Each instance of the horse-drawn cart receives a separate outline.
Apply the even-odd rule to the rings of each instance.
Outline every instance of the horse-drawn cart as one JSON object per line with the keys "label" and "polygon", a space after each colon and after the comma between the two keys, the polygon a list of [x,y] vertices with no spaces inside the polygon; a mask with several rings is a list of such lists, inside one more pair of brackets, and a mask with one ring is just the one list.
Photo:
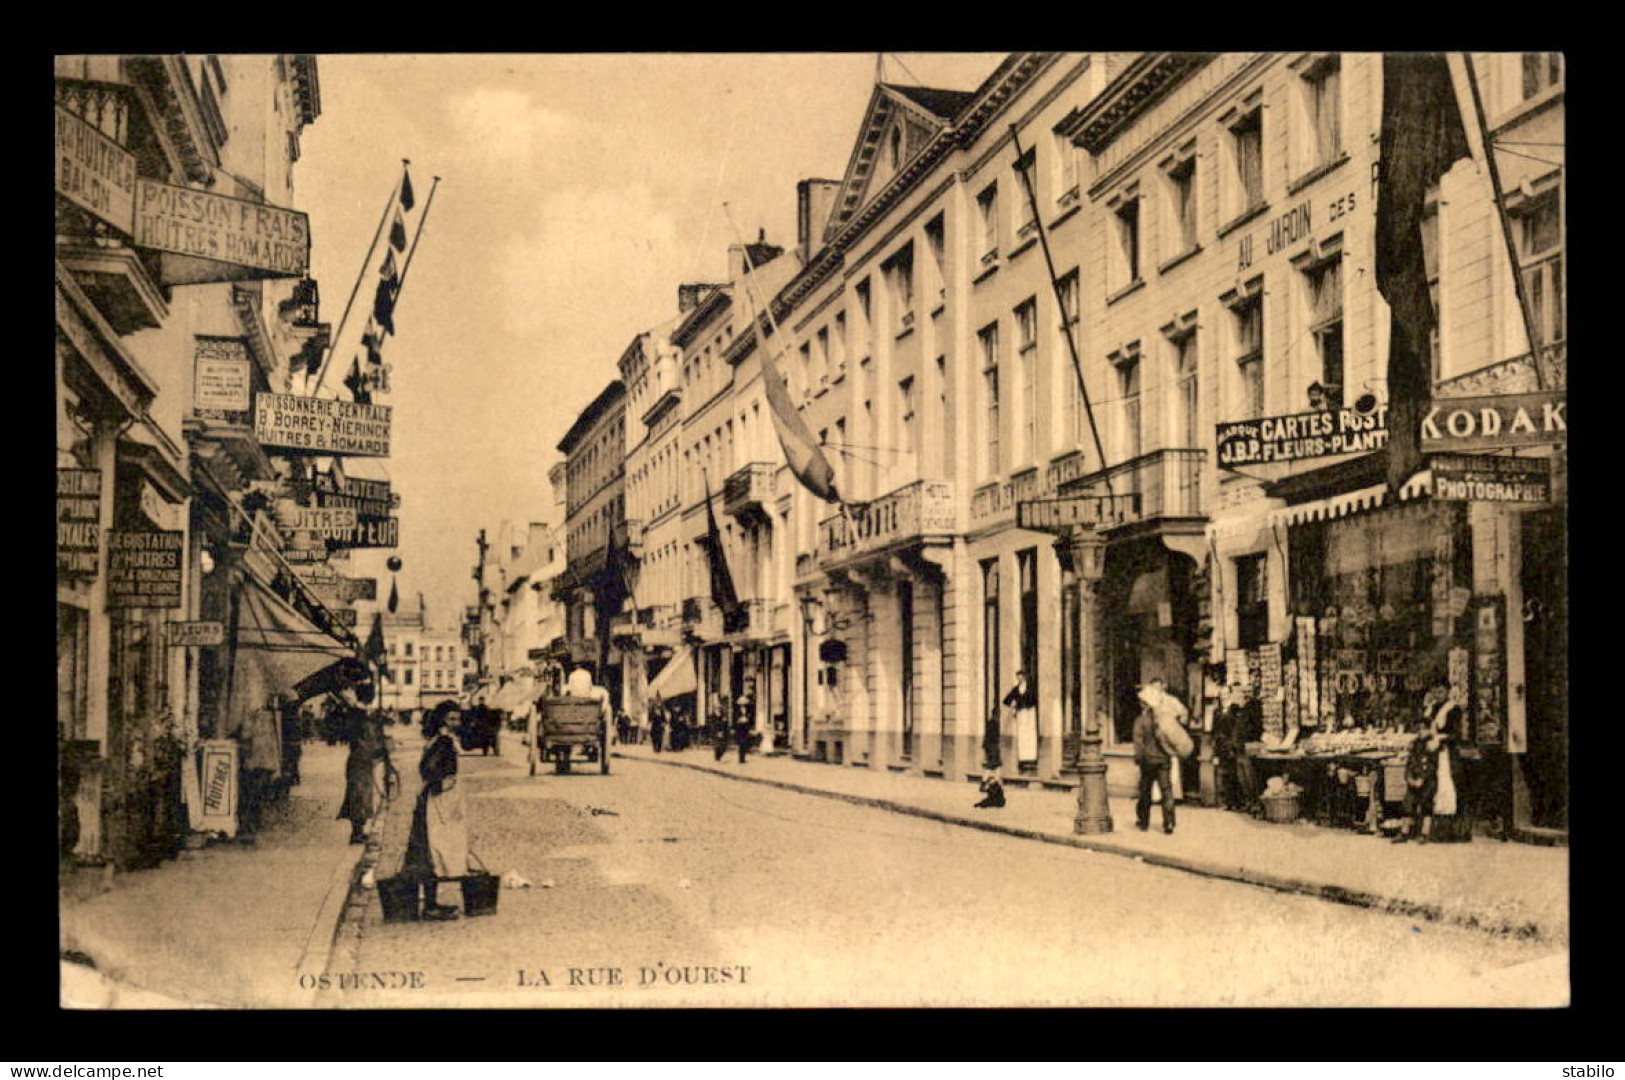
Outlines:
{"label": "horse-drawn cart", "polygon": [[610,773],[605,704],[596,698],[549,696],[537,700],[535,731],[530,748],[530,775],[535,776],[539,763],[552,760],[556,774],[569,772],[578,747],[584,761],[598,761],[601,775]]}

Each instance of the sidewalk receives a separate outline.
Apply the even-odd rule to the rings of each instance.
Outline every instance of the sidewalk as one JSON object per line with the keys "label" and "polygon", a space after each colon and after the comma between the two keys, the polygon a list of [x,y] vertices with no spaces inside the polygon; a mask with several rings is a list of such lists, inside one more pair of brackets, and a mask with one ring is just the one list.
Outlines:
{"label": "sidewalk", "polygon": [[[315,990],[301,987],[301,974],[319,974],[326,968],[338,922],[362,849],[348,843],[349,822],[334,819],[343,796],[345,747],[306,742],[301,763],[302,781],[252,844],[223,842],[181,855],[150,870],[116,875],[103,884],[97,872],[78,871],[62,884],[60,908],[60,947],[63,952],[61,1005],[68,1008],[304,1007],[314,1000]],[[70,962],[70,953],[91,963]]]}
{"label": "sidewalk", "polygon": [[719,763],[707,747],[657,755],[646,745],[615,746],[614,755],[701,771],[995,832],[1135,858],[1150,864],[1456,925],[1564,944],[1568,942],[1568,849],[1480,839],[1464,844],[1396,845],[1383,838],[1303,823],[1272,824],[1238,813],[1181,804],[1175,834],[1161,833],[1159,810],[1153,807],[1152,832],[1136,830],[1132,798],[1110,798],[1113,833],[1074,836],[1075,792],[1006,786],[1007,806],[996,810],[975,810],[976,785],[869,768],[801,761],[789,756],[753,756],[742,766],[732,751]]}

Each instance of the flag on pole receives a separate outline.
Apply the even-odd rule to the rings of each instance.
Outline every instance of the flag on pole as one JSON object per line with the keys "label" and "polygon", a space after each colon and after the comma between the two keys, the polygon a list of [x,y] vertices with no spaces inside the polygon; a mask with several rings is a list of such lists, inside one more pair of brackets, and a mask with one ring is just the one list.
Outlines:
{"label": "flag on pole", "polygon": [[351,391],[353,400],[359,404],[370,404],[370,394],[367,389],[367,383],[360,370],[358,358],[353,358],[351,370],[344,380],[344,385]]}
{"label": "flag on pole", "polygon": [[376,368],[382,365],[381,344],[381,336],[375,327],[369,323],[368,331],[362,335],[361,342],[366,351],[368,366]]}
{"label": "flag on pole", "polygon": [[400,205],[403,211],[410,211],[414,205],[414,195],[410,179],[409,170],[403,170],[403,178],[400,195]]}
{"label": "flag on pole", "polygon": [[1391,310],[1387,374],[1389,433],[1387,483],[1395,492],[1421,467],[1420,427],[1431,402],[1431,331],[1437,320],[1429,294],[1420,231],[1427,191],[1455,162],[1470,152],[1446,58],[1438,54],[1385,54],[1383,58],[1383,91],[1380,144],[1381,161],[1376,210],[1375,273],[1377,286]]}
{"label": "flag on pole", "polygon": [[396,583],[392,578],[391,589],[387,604],[388,611],[393,614],[397,611],[398,605],[398,595]]}
{"label": "flag on pole", "polygon": [[395,264],[393,247],[386,249],[386,256],[384,261],[380,268],[380,272],[383,278],[394,283],[399,277]]}
{"label": "flag on pole", "polygon": [[394,334],[393,312],[395,301],[394,283],[388,279],[381,279],[376,290],[373,311],[373,317],[383,332],[389,334]]}
{"label": "flag on pole", "polygon": [[800,483],[819,498],[831,503],[839,503],[841,499],[836,489],[834,471],[791,399],[788,389],[773,357],[773,351],[764,339],[762,343],[761,368],[765,390],[777,435],[789,467]]}
{"label": "flag on pole", "polygon": [[722,612],[724,632],[733,632],[742,628],[741,624],[744,609],[739,600],[726,558],[721,535],[712,504],[707,478],[704,478],[707,521],[707,533],[699,541],[705,549],[710,572],[711,597]]}
{"label": "flag on pole", "polygon": [[364,658],[379,669],[380,674],[386,677],[390,674],[386,662],[386,649],[380,613],[374,612],[371,628],[363,648]]}
{"label": "flag on pole", "polygon": [[396,250],[404,252],[407,245],[407,235],[403,218],[399,210],[396,210],[390,232],[390,243]]}

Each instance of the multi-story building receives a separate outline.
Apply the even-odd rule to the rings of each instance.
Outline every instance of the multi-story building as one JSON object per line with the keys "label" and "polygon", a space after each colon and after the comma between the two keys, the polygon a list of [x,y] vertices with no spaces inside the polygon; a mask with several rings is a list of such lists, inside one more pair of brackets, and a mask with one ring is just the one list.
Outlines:
{"label": "multi-story building", "polygon": [[616,378],[581,412],[558,446],[566,465],[565,571],[555,582],[552,595],[565,606],[567,656],[573,664],[589,666],[599,684],[610,690],[618,705],[621,687],[620,650],[612,647],[610,623],[626,599],[625,578],[625,386]]}
{"label": "multi-story building", "polygon": [[[227,673],[253,671],[251,663],[231,665],[232,643],[169,647],[171,623],[232,623],[247,589],[280,613],[293,586],[276,559],[277,536],[265,512],[280,473],[252,434],[252,394],[289,388],[290,362],[321,344],[314,282],[305,277],[305,219],[290,211],[300,134],[321,112],[316,62],[311,56],[204,56],[190,57],[59,56],[55,62],[57,153],[55,277],[57,458],[59,486],[58,709],[65,820],[75,823],[63,846],[82,858],[137,866],[169,853],[203,809],[195,785],[199,740],[237,738],[244,768],[275,776],[284,764],[261,701],[229,700]],[[194,257],[184,238],[218,243],[229,199],[264,207],[257,219],[287,233],[230,250],[230,259]],[[193,229],[177,223],[184,212],[205,216]]]}

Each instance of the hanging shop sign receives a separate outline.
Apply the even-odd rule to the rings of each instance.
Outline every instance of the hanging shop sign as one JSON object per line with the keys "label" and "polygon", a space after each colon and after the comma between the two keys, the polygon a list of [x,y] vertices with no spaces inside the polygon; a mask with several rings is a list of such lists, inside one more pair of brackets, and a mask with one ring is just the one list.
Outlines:
{"label": "hanging shop sign", "polygon": [[255,399],[255,436],[263,446],[337,455],[389,457],[392,407],[297,395],[261,393]]}
{"label": "hanging shop sign", "polygon": [[1035,531],[1064,534],[1077,527],[1095,528],[1116,526],[1131,519],[1135,512],[1136,494],[1102,496],[1077,496],[1019,501],[1017,505],[1017,527]]}
{"label": "hanging shop sign", "polygon": [[90,124],[59,105],[56,109],[55,133],[56,137],[55,179],[56,193],[125,234],[133,232],[136,177],[135,156]]}
{"label": "hanging shop sign", "polygon": [[310,582],[312,590],[324,604],[339,603],[352,603],[358,601],[375,601],[377,597],[377,582],[375,578],[349,578],[336,576],[334,580],[327,582]]}
{"label": "hanging shop sign", "polygon": [[101,471],[93,469],[59,469],[57,474],[57,572],[59,577],[95,577],[99,566]]}
{"label": "hanging shop sign", "polygon": [[201,802],[198,827],[200,831],[221,832],[233,837],[237,832],[236,809],[237,805],[238,745],[235,739],[204,740],[201,744],[199,771]]}
{"label": "hanging shop sign", "polygon": [[165,285],[193,284],[308,276],[310,241],[308,216],[301,212],[142,178],[137,181],[135,196],[134,244],[161,252],[160,280]]}
{"label": "hanging shop sign", "polygon": [[330,624],[350,629],[356,628],[358,624],[358,612],[352,608],[336,607],[327,607],[327,612]]}
{"label": "hanging shop sign", "polygon": [[358,516],[353,508],[300,507],[294,504],[279,509],[280,524],[284,532],[305,533],[324,539],[347,534],[356,527]]}
{"label": "hanging shop sign", "polygon": [[106,604],[110,608],[180,608],[183,575],[182,564],[184,533],[180,531],[156,530],[115,530],[109,533],[109,556]]}
{"label": "hanging shop sign", "polygon": [[238,338],[198,337],[194,352],[194,412],[200,418],[226,421],[247,425],[251,408],[252,370],[247,344]]}
{"label": "hanging shop sign", "polygon": [[1380,405],[1365,413],[1352,408],[1326,409],[1276,417],[1270,417],[1219,424],[1216,429],[1218,462],[1221,467],[1287,462],[1348,453],[1377,451],[1387,446],[1387,407]]}
{"label": "hanging shop sign", "polygon": [[322,507],[350,507],[363,517],[387,518],[391,509],[398,506],[398,497],[391,492],[391,482],[347,477],[339,471],[315,473],[313,483],[315,505]]}
{"label": "hanging shop sign", "polygon": [[329,537],[327,541],[330,550],[337,551],[359,548],[396,548],[399,543],[399,519],[395,517],[381,518],[359,518],[354,528],[336,537]]}
{"label": "hanging shop sign", "polygon": [[166,624],[166,643],[173,647],[198,646],[216,646],[223,645],[225,641],[224,624],[219,621],[176,621]]}
{"label": "hanging shop sign", "polygon": [[1424,453],[1445,450],[1480,450],[1516,446],[1567,443],[1566,394],[1563,390],[1536,393],[1454,398],[1436,401],[1424,417],[1421,426],[1421,448]]}
{"label": "hanging shop sign", "polygon": [[1551,458],[1519,458],[1487,455],[1439,454],[1430,458],[1434,498],[1447,500],[1543,504],[1552,502]]}

